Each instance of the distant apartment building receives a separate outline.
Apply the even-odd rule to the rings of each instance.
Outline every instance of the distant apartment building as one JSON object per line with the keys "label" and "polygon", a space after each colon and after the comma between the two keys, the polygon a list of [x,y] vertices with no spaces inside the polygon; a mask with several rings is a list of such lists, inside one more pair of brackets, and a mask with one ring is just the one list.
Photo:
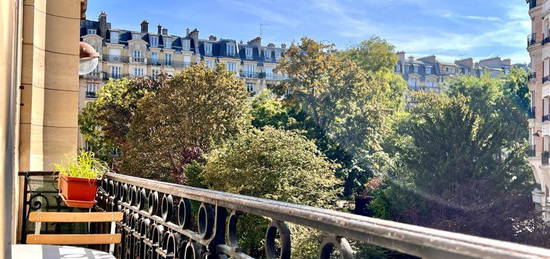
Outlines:
{"label": "distant apartment building", "polygon": [[531,95],[531,109],[529,115],[529,161],[533,171],[537,185],[533,193],[533,200],[542,213],[543,220],[550,221],[550,167],[548,161],[548,153],[550,150],[550,0],[526,0],[529,7],[529,13],[531,20],[531,33],[527,38],[527,49],[529,53],[531,61],[531,72],[529,79],[528,85]]}
{"label": "distant apartment building", "polygon": [[436,92],[440,92],[442,84],[450,77],[461,75],[471,75],[479,77],[483,74],[487,73],[493,77],[497,77],[504,74],[507,74],[512,66],[510,59],[502,59],[499,57],[481,60],[477,63],[471,58],[458,60],[453,63],[449,63],[440,61],[434,55],[416,59],[412,56],[406,57],[405,52],[398,52],[398,61],[395,72],[401,75],[407,83],[410,90],[416,91],[420,90]]}
{"label": "distant apartment building", "polygon": [[[187,28],[185,36],[169,34],[168,29],[158,25],[155,32],[149,32],[149,23],[144,20],[140,25],[140,31],[135,31],[111,28],[111,24],[107,20],[107,14],[102,11],[97,21],[87,20],[81,21],[80,30],[81,41],[91,44],[101,56],[99,65],[94,72],[80,77],[80,89],[79,108],[83,108],[87,102],[92,101],[97,97],[98,90],[110,79],[141,77],[148,77],[153,78],[162,73],[173,75],[194,64],[202,62],[207,66],[214,68],[216,63],[224,63],[227,70],[233,72],[245,82],[246,89],[252,94],[257,93],[286,78],[287,77],[274,71],[286,47],[284,43],[279,47],[271,43],[263,46],[260,37],[255,38],[245,43],[230,39],[219,39],[214,36],[210,36],[206,39],[201,39],[197,29],[191,31]],[[82,137],[78,146],[82,147]]]}

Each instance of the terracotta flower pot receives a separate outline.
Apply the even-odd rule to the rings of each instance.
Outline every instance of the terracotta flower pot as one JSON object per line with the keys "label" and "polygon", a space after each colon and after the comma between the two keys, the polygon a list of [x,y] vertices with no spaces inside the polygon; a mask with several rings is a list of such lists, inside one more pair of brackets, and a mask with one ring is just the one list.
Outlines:
{"label": "terracotta flower pot", "polygon": [[59,190],[65,200],[76,201],[86,201],[90,202],[95,200],[96,195],[97,191],[97,179],[89,179],[85,178],[73,177],[65,175],[59,175]]}

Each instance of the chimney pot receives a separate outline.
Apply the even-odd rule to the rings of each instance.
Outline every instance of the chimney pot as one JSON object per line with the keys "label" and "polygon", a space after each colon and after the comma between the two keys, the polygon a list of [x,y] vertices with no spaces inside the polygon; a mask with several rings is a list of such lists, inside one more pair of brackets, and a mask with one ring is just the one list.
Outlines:
{"label": "chimney pot", "polygon": [[157,27],[158,31],[157,29],[157,34],[160,35],[161,35],[162,31],[162,26],[159,24]]}
{"label": "chimney pot", "polygon": [[212,35],[209,36],[209,41],[216,41],[217,40],[216,36]]}
{"label": "chimney pot", "polygon": [[163,28],[162,31],[162,35],[168,35],[168,29],[167,28]]}
{"label": "chimney pot", "polygon": [[148,24],[149,24],[147,20],[143,20],[141,23],[141,33],[148,33]]}
{"label": "chimney pot", "polygon": [[281,48],[286,49],[287,46],[284,42],[282,45],[281,43]]}

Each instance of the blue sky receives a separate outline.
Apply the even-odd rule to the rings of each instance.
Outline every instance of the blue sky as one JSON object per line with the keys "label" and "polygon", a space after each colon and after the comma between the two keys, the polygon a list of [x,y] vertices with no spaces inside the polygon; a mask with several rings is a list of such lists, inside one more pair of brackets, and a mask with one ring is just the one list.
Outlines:
{"label": "blue sky", "polygon": [[341,49],[351,46],[374,35],[387,39],[399,49],[418,57],[435,54],[442,60],[449,61],[459,58],[470,57],[477,59],[498,56],[511,58],[514,63],[529,63],[529,57],[525,49],[526,37],[530,30],[528,7],[524,0],[326,0],[133,0],[90,0],[88,4],[87,18],[95,20],[102,9],[106,12],[113,28],[139,30],[139,24],[144,18],[150,22],[150,31],[156,31],[156,25],[160,24],[169,29],[170,34],[184,35],[186,28],[198,28],[202,39],[209,35],[246,41],[260,35],[260,23],[262,28],[264,43],[272,42],[278,44],[296,41],[305,36],[321,41],[333,42]]}

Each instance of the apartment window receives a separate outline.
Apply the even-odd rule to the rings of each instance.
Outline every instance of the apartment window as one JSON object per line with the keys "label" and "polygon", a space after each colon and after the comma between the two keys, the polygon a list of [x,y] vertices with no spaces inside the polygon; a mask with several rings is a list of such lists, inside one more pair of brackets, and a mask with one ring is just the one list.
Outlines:
{"label": "apartment window", "polygon": [[248,59],[252,59],[253,55],[253,49],[248,47],[246,48],[245,49],[246,58]]}
{"label": "apartment window", "polygon": [[172,48],[172,43],[173,39],[171,38],[164,37],[163,39],[164,41],[164,47],[167,48]]}
{"label": "apartment window", "polygon": [[431,74],[432,72],[432,67],[428,67],[430,66],[426,67],[426,74]]}
{"label": "apartment window", "polygon": [[247,91],[250,93],[254,93],[255,91],[255,87],[254,83],[246,83]]}
{"label": "apartment window", "polygon": [[228,56],[234,56],[235,54],[235,44],[233,43],[226,43],[227,53]]}
{"label": "apartment window", "polygon": [[265,67],[265,72],[266,78],[272,78],[273,76],[273,67]]}
{"label": "apartment window", "polygon": [[119,33],[117,32],[110,32],[110,42],[116,44],[120,43],[119,42]]}
{"label": "apartment window", "polygon": [[158,37],[156,36],[150,36],[150,47],[158,47]]}
{"label": "apartment window", "polygon": [[254,75],[255,71],[255,65],[247,65],[246,68],[246,74],[245,72],[246,77],[252,77]]}
{"label": "apartment window", "polygon": [[205,62],[206,66],[210,68],[214,68],[214,61],[212,60],[206,60]]}
{"label": "apartment window", "polygon": [[408,80],[408,84],[411,88],[415,89],[416,87],[416,79],[412,78]]}
{"label": "apartment window", "polygon": [[154,80],[155,79],[160,75],[160,70],[156,69],[152,69],[151,72],[151,74]]}
{"label": "apartment window", "polygon": [[97,88],[97,84],[88,83],[86,86],[86,96],[89,97],[95,97],[96,95]]}
{"label": "apartment window", "polygon": [[133,70],[133,75],[137,77],[139,77],[144,76],[144,68],[138,67],[134,67]]}
{"label": "apartment window", "polygon": [[87,34],[97,34],[97,30],[95,29],[88,29],[87,32]]}
{"label": "apartment window", "polygon": [[190,40],[182,40],[182,50],[189,51],[190,49]]}
{"label": "apartment window", "polygon": [[165,65],[172,65],[172,54],[170,53],[166,53],[165,56]]}
{"label": "apartment window", "polygon": [[399,64],[397,64],[395,70],[397,72],[401,72],[401,65]]}
{"label": "apartment window", "polygon": [[121,77],[121,67],[117,66],[111,66],[111,77],[117,79]]}
{"label": "apartment window", "polygon": [[264,51],[264,55],[265,59],[271,59],[271,50],[269,49],[265,49]]}
{"label": "apartment window", "polygon": [[191,63],[191,56],[184,55],[183,57],[184,67],[190,67]]}
{"label": "apartment window", "polygon": [[418,73],[419,68],[417,67],[419,66],[414,66],[414,73]]}
{"label": "apartment window", "polygon": [[212,55],[212,44],[210,43],[205,43],[204,48],[205,46],[205,55]]}
{"label": "apartment window", "polygon": [[426,86],[430,88],[433,87],[434,87],[434,82],[430,81],[428,81],[427,83],[426,81]]}
{"label": "apartment window", "polygon": [[142,56],[142,52],[139,50],[134,50],[132,53],[133,58],[137,61],[141,61],[140,60]]}
{"label": "apartment window", "polygon": [[445,70],[448,74],[450,72],[450,68],[448,67],[446,67]]}
{"label": "apartment window", "polygon": [[226,66],[228,71],[232,72],[236,72],[236,63],[234,62],[227,62]]}
{"label": "apartment window", "polygon": [[153,64],[158,64],[158,52],[151,52],[151,60]]}

